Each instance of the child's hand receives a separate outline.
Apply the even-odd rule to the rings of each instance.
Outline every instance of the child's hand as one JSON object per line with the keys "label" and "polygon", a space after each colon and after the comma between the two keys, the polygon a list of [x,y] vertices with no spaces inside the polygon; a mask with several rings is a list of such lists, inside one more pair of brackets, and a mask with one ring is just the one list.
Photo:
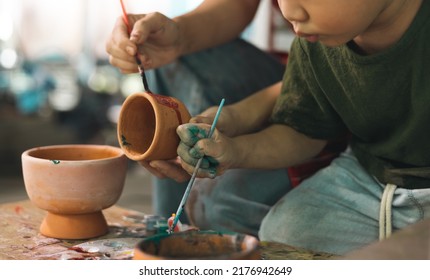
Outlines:
{"label": "child's hand", "polygon": [[189,123],[178,126],[177,133],[180,137],[181,141],[178,147],[178,154],[181,159],[182,167],[190,174],[192,174],[197,163],[200,158],[204,157],[197,175],[199,177],[204,177],[213,178],[224,173],[229,168],[233,165],[235,157],[235,146],[231,138],[227,137],[215,129],[211,138],[207,138],[209,134],[210,128],[210,124],[198,124]]}
{"label": "child's hand", "polygon": [[[236,136],[237,128],[237,118],[235,121],[235,112],[228,106],[224,106],[224,107],[220,115],[217,123],[216,128],[225,135],[231,137]],[[214,106],[207,109],[198,115],[191,118],[189,122],[192,123],[201,123],[212,124],[218,109],[218,106]]]}

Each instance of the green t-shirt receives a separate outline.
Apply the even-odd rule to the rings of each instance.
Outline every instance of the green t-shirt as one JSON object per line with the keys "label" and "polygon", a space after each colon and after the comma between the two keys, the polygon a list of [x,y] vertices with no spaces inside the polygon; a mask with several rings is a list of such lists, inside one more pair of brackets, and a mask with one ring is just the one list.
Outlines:
{"label": "green t-shirt", "polygon": [[352,44],[335,47],[327,47],[319,43],[311,43],[301,38],[296,38],[292,46],[284,79],[282,93],[278,99],[272,115],[272,122],[286,124],[313,138],[330,140],[350,132],[351,136],[351,146],[359,161],[369,173],[375,176],[383,183],[392,183],[407,188],[421,188],[430,187],[430,1],[423,1],[422,6],[408,30],[396,44],[385,51],[372,55],[361,55],[354,51]]}

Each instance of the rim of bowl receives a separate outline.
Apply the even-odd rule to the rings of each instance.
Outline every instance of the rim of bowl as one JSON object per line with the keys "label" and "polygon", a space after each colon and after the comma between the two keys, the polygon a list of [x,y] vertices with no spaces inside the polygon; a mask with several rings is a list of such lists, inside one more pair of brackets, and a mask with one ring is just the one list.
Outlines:
{"label": "rim of bowl", "polygon": [[[94,144],[64,144],[60,145],[51,145],[35,147],[25,150],[22,154],[22,158],[26,157],[34,160],[47,161],[51,161],[58,160],[61,162],[101,162],[123,157],[125,157],[125,153],[121,148],[113,146],[108,145]],[[43,151],[59,149],[71,149],[69,148],[88,149],[107,150],[112,151],[115,153],[114,155],[107,157],[92,159],[80,159],[76,160],[70,159],[62,159],[39,157],[31,154],[38,151]]]}
{"label": "rim of bowl", "polygon": [[135,92],[127,97],[125,101],[122,106],[122,110],[126,110],[131,104],[134,100],[139,99],[143,99],[143,102],[149,103],[152,109],[154,115],[155,127],[153,138],[150,144],[147,148],[145,152],[139,153],[134,151],[130,151],[125,147],[121,143],[122,129],[124,121],[121,113],[119,118],[118,123],[117,135],[119,139],[121,147],[128,158],[136,161],[140,161],[145,160],[149,157],[154,153],[154,148],[156,141],[159,141],[160,128],[160,124],[159,120],[161,117],[159,110],[153,109],[157,106],[160,105],[154,97],[155,93],[141,92]]}

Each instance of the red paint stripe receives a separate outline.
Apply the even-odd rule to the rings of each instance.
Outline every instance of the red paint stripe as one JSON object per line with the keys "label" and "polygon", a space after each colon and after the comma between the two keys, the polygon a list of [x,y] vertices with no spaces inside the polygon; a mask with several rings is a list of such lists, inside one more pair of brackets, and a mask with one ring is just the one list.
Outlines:
{"label": "red paint stripe", "polygon": [[150,93],[147,94],[149,94],[160,104],[166,106],[175,110],[179,124],[182,124],[182,119],[181,114],[179,110],[179,105],[173,98],[166,96],[159,95]]}

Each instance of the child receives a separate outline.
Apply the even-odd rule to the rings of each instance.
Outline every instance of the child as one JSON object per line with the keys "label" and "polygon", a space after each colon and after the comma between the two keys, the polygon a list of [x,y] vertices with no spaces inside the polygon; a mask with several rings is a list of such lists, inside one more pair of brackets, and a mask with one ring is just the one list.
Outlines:
{"label": "child", "polygon": [[212,116],[196,117],[191,122],[205,122],[209,124],[184,124],[177,129],[182,141],[178,149],[183,168],[191,173],[199,157],[207,156],[198,176],[211,178],[221,175],[229,169],[242,168],[272,169],[289,167],[306,161],[319,153],[329,140],[351,133],[350,147],[329,166],[321,170],[284,196],[264,218],[259,233],[260,240],[281,242],[298,247],[337,254],[343,254],[389,236],[393,230],[402,228],[430,216],[430,177],[425,167],[430,166],[430,131],[428,127],[430,120],[430,79],[427,68],[430,63],[430,1],[420,0],[330,0],[324,1],[278,0],[280,7],[285,18],[291,22],[297,35],[291,49],[282,89],[271,116],[271,124],[258,132],[229,137],[219,131],[228,131],[241,126],[252,114],[252,108],[264,107],[261,96],[253,96],[245,101],[247,106],[239,104],[224,107],[218,127],[211,139],[197,139],[195,134],[209,131]]}

